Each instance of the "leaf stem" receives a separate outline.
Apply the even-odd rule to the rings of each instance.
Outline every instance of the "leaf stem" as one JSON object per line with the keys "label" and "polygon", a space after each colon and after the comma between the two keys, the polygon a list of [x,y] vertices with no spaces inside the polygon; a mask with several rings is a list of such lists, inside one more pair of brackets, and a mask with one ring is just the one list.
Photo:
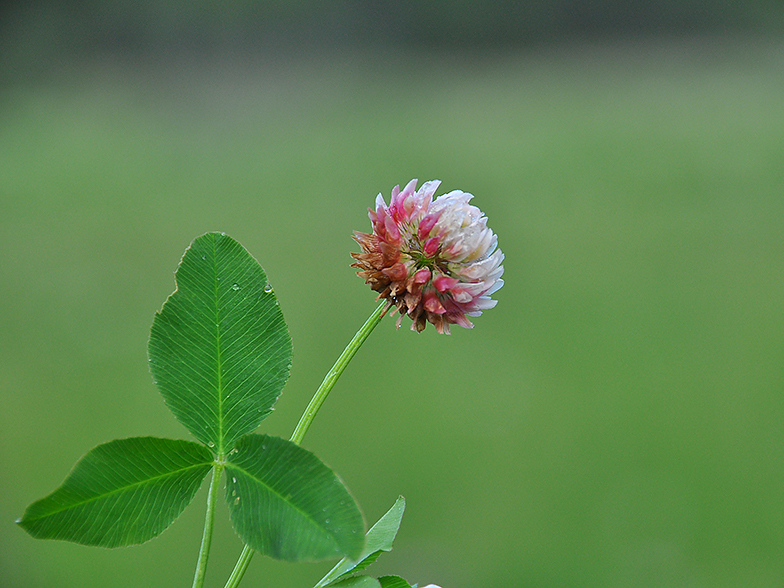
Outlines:
{"label": "leaf stem", "polygon": [[214,519],[218,482],[224,467],[222,461],[215,463],[212,471],[213,473],[208,493],[204,528],[202,540],[193,581],[192,588],[202,588],[204,582],[210,549],[214,523]]}
{"label": "leaf stem", "polygon": [[[310,402],[297,425],[290,439],[294,443],[299,445],[310,427],[319,410],[337,381],[351,360],[370,334],[379,323],[391,305],[385,300],[380,304],[354,336],[325,377]],[[254,552],[249,546],[245,545],[235,567],[226,583],[225,588],[236,588],[241,580],[249,564]],[[195,583],[193,588],[197,588]]]}

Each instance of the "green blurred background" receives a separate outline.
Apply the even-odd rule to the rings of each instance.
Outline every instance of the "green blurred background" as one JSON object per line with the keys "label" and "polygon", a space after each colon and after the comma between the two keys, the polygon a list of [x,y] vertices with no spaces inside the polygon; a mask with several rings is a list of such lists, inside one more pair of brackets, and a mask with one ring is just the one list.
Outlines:
{"label": "green blurred background", "polygon": [[[295,354],[291,380],[263,431],[287,437],[325,372],[374,307],[373,294],[350,269],[351,231],[369,229],[366,211],[377,194],[416,177],[474,193],[506,255],[506,281],[497,307],[450,337],[394,329],[394,320],[383,321],[340,381],[304,443],[341,474],[372,523],[403,493],[409,505],[394,551],[372,569],[446,587],[783,587],[784,581],[784,48],[782,3],[641,2],[374,2],[182,3],[76,2],[5,3],[0,9],[0,453],[0,585],[6,587],[189,586],[200,539],[206,489],[167,532],[144,546],[112,550],[33,540],[13,524],[28,504],[53,490],[87,449],[116,437],[147,435],[189,438],[164,405],[146,369],[146,343],[152,318],[174,286],[173,271],[192,238],[219,229],[240,240],[268,271],[292,333]],[[332,564],[283,565],[257,557],[242,586],[308,587]],[[206,584],[222,587],[242,547],[221,509]]]}

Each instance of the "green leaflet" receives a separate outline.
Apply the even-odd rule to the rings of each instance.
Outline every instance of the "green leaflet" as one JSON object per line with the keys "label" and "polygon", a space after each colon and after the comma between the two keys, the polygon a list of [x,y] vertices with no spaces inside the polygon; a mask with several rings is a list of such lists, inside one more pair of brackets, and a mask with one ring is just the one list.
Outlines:
{"label": "green leaflet", "polygon": [[381,588],[381,585],[379,581],[369,576],[353,576],[332,585],[337,588]]}
{"label": "green leaflet", "polygon": [[146,437],[138,437],[112,441],[94,448],[81,458],[60,487],[48,496],[30,505],[18,523],[34,537],[44,539],[60,539],[88,545],[115,547],[142,543],[158,535],[169,526],[192,500],[213,464],[213,456],[207,448],[193,442]]}
{"label": "green leaflet", "polygon": [[333,588],[413,588],[408,582],[399,576],[382,576],[377,579],[364,575],[358,576],[351,576],[329,585]]}
{"label": "green leaflet", "polygon": [[289,375],[292,353],[291,340],[276,298],[260,265],[240,244],[225,234],[209,233],[194,240],[185,253],[176,273],[177,288],[157,314],[152,326],[149,347],[150,369],[167,405],[182,424],[200,441],[212,447],[219,456],[228,453],[239,437],[254,430],[271,411]]}
{"label": "green leaflet", "polygon": [[384,576],[377,578],[382,588],[412,588],[410,584],[404,579],[398,576]]}
{"label": "green leaflet", "polygon": [[344,577],[362,570],[368,567],[379,557],[382,552],[392,550],[394,540],[398,531],[405,508],[405,498],[400,496],[388,512],[384,514],[374,526],[367,532],[365,546],[359,557],[354,560],[346,559],[342,560],[316,584],[314,588],[321,588],[329,585]]}
{"label": "green leaflet", "polygon": [[364,521],[356,503],[338,476],[312,453],[287,440],[263,435],[248,435],[239,440],[234,451],[229,454],[226,463],[226,498],[234,527],[241,539],[256,551],[274,558],[289,561],[311,561],[344,556],[355,558],[359,556],[364,544]]}

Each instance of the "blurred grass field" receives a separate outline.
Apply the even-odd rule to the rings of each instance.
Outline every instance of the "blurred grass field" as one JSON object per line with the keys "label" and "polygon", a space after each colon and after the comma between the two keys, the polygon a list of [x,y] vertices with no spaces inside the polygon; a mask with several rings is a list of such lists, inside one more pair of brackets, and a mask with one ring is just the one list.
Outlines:
{"label": "blurred grass field", "polygon": [[[266,267],[295,341],[292,377],[262,431],[288,437],[317,384],[374,306],[373,295],[350,269],[351,231],[369,229],[366,211],[377,194],[416,177],[474,193],[506,255],[506,276],[497,307],[450,337],[394,329],[394,320],[382,322],[336,387],[304,443],[341,474],[372,524],[403,493],[409,506],[394,550],[371,569],[449,588],[784,587],[784,61],[784,44],[738,40],[706,43],[596,46],[480,57],[448,54],[393,59],[340,54],[291,62],[94,63],[71,67],[48,80],[0,88],[0,393],[4,407],[0,414],[0,583],[3,587],[184,586],[190,582],[200,539],[206,489],[164,535],[141,547],[107,550],[33,540],[12,523],[29,503],[53,490],[87,449],[116,437],[147,435],[189,438],[162,403],[146,368],[146,343],[153,315],[174,287],[173,272],[189,241],[208,230],[223,230],[238,240]],[[256,557],[242,586],[310,587],[332,563],[293,566]],[[222,586],[242,547],[220,510],[206,584]]]}

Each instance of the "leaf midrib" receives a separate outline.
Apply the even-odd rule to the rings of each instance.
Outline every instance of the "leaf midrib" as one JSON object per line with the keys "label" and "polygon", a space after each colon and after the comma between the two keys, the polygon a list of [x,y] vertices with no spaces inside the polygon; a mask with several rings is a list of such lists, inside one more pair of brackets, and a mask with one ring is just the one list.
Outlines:
{"label": "leaf midrib", "polygon": [[218,437],[216,445],[218,455],[224,455],[224,426],[223,403],[222,363],[221,352],[221,340],[219,302],[217,252],[216,237],[214,234],[211,239],[213,251],[213,264],[214,302],[216,351],[217,389],[218,413]]}
{"label": "leaf midrib", "polygon": [[67,506],[44,514],[36,517],[27,518],[23,518],[22,522],[36,521],[63,512],[76,508],[97,500],[105,498],[117,493],[136,487],[170,476],[210,464],[217,465],[213,462],[205,461],[205,462],[191,465],[155,476],[117,488],[108,492]]}

